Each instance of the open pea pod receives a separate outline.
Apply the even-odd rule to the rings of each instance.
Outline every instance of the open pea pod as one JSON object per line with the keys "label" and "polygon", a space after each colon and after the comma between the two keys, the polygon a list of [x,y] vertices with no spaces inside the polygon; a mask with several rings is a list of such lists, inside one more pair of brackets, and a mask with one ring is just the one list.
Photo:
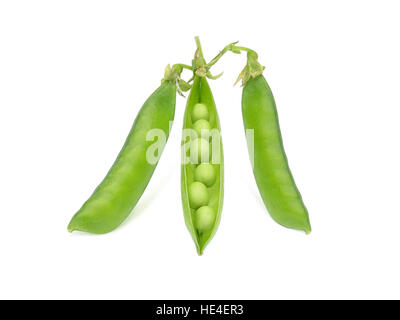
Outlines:
{"label": "open pea pod", "polygon": [[216,107],[211,90],[205,77],[195,76],[193,84],[186,107],[183,126],[181,180],[181,192],[185,223],[195,243],[198,254],[202,255],[204,250],[215,234],[220,222],[223,200],[223,150],[220,132],[220,123]]}

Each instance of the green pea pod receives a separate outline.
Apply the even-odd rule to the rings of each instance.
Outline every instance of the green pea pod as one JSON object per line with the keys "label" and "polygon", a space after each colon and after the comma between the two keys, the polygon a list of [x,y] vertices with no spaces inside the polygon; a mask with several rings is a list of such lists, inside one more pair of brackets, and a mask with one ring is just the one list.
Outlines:
{"label": "green pea pod", "polygon": [[289,168],[287,158],[284,149],[280,130],[277,111],[273,95],[270,88],[263,75],[261,74],[250,78],[245,82],[242,95],[242,113],[247,136],[250,155],[253,160],[253,170],[257,185],[263,200],[272,218],[278,223],[286,227],[305,231],[307,233],[311,233],[311,228],[308,213],[298,189],[295,184],[292,174]]}
{"label": "green pea pod", "polygon": [[195,243],[198,254],[202,255],[205,248],[215,234],[220,221],[223,199],[223,153],[219,119],[212,93],[207,81],[204,77],[195,76],[191,91],[187,103],[184,117],[182,147],[181,186],[181,192],[185,223]]}
{"label": "green pea pod", "polygon": [[[114,163],[104,179],[91,196],[74,216],[69,224],[68,229],[71,232],[75,230],[98,234],[106,233],[115,229],[124,221],[134,208],[144,191],[155,169],[164,146],[168,138],[170,127],[174,118],[177,86],[175,80],[165,80],[161,85],[148,99],[144,104],[138,114],[123,147]],[[153,147],[158,147],[158,155]],[[154,142],[155,138],[159,139]]]}

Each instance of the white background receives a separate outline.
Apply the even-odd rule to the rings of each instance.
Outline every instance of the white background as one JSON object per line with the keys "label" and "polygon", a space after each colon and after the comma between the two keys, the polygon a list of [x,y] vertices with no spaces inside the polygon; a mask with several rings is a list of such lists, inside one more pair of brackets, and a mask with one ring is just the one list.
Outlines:
{"label": "white background", "polygon": [[[0,208],[0,298],[124,298],[136,299],[255,298],[400,298],[400,216],[399,212],[400,178],[400,78],[399,1],[172,1],[80,1],[2,1],[0,5],[0,139],[1,143]],[[210,82],[220,115],[225,152],[225,198],[221,227],[201,258],[197,256],[194,245],[184,224],[180,196],[180,137],[185,100],[178,95],[175,120],[170,139],[151,182],[131,216],[114,233],[98,236],[66,232],[68,221],[101,180],[115,159],[141,105],[158,86],[166,63],[190,63],[195,48],[194,35],[200,35],[206,57],[210,59],[227,43],[238,40],[259,52],[260,62],[266,66],[265,74],[277,101],[285,147],[294,176],[309,210],[313,231],[310,235],[283,228],[271,220],[259,196],[248,158],[241,116],[241,88],[232,84],[245,63],[245,56],[227,54],[214,69],[214,73],[225,72],[221,79]]]}

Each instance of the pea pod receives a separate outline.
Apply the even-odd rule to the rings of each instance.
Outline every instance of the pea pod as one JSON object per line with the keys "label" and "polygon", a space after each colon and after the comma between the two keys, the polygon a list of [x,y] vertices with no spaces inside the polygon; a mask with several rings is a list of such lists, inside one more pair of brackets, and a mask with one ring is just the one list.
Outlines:
{"label": "pea pod", "polygon": [[[104,179],[90,197],[73,217],[68,227],[69,232],[76,230],[98,234],[110,232],[121,224],[132,211],[146,188],[155,169],[164,146],[168,138],[170,127],[174,119],[177,85],[177,69],[167,67],[165,78],[159,88],[149,97],[140,110],[121,150],[114,163]],[[154,140],[157,135],[160,149],[157,156],[152,158],[149,147],[154,146]]]}
{"label": "pea pod", "polygon": [[223,154],[219,118],[211,90],[205,77],[195,76],[184,114],[182,149],[181,184],[181,192],[185,223],[194,241],[199,255],[202,255],[205,248],[215,234],[219,225],[223,201]]}
{"label": "pea pod", "polygon": [[272,218],[278,223],[286,227],[305,231],[307,233],[312,232],[308,213],[289,167],[282,140],[275,101],[270,88],[262,73],[263,67],[258,63],[256,53],[249,51],[248,56],[248,62],[240,77],[244,83],[242,95],[242,111],[244,126],[247,133],[252,132],[248,137],[250,155],[253,160],[253,170],[256,182],[262,198]]}

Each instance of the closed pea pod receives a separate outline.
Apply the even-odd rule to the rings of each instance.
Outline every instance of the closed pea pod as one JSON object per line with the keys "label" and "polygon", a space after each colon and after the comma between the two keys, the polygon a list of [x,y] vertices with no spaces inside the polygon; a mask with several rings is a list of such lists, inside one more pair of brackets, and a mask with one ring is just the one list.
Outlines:
{"label": "closed pea pod", "polygon": [[90,197],[73,217],[67,229],[71,232],[75,230],[99,234],[110,232],[121,224],[131,212],[143,193],[153,174],[164,146],[168,138],[170,127],[174,118],[177,87],[176,83],[182,70],[178,65],[171,67],[167,67],[165,76],[160,87],[149,97],[140,110],[117,158],[106,176]]}
{"label": "closed pea pod", "polygon": [[253,170],[256,182],[262,198],[272,218],[280,224],[286,227],[301,230],[310,233],[311,229],[308,212],[304,204],[300,193],[295,183],[289,167],[286,155],[284,150],[275,101],[269,86],[262,74],[263,68],[258,62],[256,53],[248,49],[248,61],[246,66],[239,77],[244,83],[242,98],[242,111],[244,126],[248,135],[250,157],[253,159]]}

